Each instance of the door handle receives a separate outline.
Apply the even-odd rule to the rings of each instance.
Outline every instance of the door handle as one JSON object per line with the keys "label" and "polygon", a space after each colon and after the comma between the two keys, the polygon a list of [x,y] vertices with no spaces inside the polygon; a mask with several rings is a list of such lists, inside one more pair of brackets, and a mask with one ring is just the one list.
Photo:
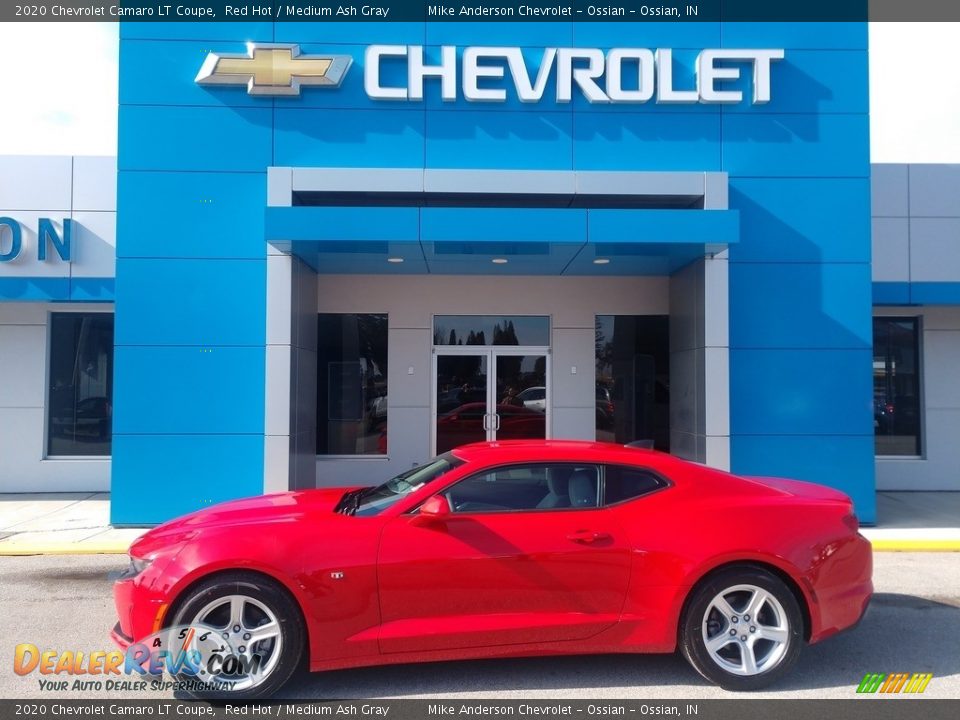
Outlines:
{"label": "door handle", "polygon": [[498,432],[500,429],[501,419],[499,414],[495,412],[492,416],[495,420],[494,432]]}
{"label": "door handle", "polygon": [[567,539],[574,542],[589,544],[598,541],[610,539],[610,535],[607,533],[596,531],[584,530],[580,530],[567,535]]}

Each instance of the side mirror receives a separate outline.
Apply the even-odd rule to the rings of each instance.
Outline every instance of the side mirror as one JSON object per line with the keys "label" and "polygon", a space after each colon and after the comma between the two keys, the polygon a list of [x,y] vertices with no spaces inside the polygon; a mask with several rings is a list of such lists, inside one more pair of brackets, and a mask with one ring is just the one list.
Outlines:
{"label": "side mirror", "polygon": [[431,497],[424,502],[420,507],[419,516],[426,521],[431,521],[442,520],[449,516],[452,512],[449,502],[445,496],[437,494]]}

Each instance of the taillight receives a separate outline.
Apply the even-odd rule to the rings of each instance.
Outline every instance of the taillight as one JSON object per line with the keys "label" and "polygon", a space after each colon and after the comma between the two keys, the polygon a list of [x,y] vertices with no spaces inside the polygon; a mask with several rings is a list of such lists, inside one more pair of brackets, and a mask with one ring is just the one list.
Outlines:
{"label": "taillight", "polygon": [[855,513],[851,512],[843,517],[842,520],[843,524],[847,526],[851,531],[855,532],[859,532],[859,521]]}

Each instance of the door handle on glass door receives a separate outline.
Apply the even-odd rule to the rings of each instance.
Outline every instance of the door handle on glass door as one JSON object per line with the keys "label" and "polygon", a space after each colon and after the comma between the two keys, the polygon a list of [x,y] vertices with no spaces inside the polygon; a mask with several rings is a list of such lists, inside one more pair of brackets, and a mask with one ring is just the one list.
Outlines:
{"label": "door handle on glass door", "polygon": [[586,530],[581,530],[567,535],[567,539],[579,543],[589,543],[609,539],[610,535],[608,533]]}

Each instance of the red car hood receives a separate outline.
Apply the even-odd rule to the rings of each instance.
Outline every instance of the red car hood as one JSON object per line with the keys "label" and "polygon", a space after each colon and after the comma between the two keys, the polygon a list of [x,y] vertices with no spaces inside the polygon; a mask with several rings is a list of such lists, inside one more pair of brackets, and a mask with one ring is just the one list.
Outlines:
{"label": "red car hood", "polygon": [[140,537],[131,545],[130,553],[137,557],[143,557],[160,548],[189,539],[198,532],[207,528],[251,524],[285,523],[298,520],[308,514],[330,513],[348,488],[326,488],[320,489],[285,492],[228,501],[174,519],[157,526]]}

